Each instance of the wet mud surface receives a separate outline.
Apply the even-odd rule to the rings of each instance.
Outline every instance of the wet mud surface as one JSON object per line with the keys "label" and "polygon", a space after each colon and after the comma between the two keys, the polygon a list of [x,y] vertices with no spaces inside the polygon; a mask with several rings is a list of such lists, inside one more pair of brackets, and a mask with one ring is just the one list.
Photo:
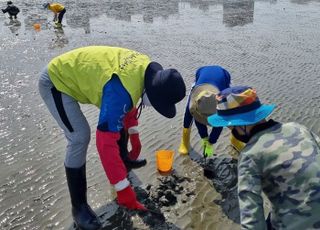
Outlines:
{"label": "wet mud surface", "polygon": [[183,203],[190,201],[190,196],[195,195],[194,188],[190,187],[192,183],[192,179],[185,177],[181,177],[174,172],[166,177],[158,178],[159,182],[160,182],[158,186],[148,185],[146,188],[151,199],[158,207],[169,207],[176,204],[178,198]]}
{"label": "wet mud surface", "polygon": [[[140,0],[62,1],[67,7],[62,30],[53,28],[53,14],[42,9],[42,1],[16,0],[15,4],[21,9],[17,20],[10,21],[4,13],[0,15],[0,229],[72,229],[71,207],[63,167],[64,155],[66,142],[61,131],[49,114],[38,93],[37,81],[41,71],[53,57],[78,47],[90,45],[105,45],[127,47],[147,54],[166,68],[177,68],[183,76],[189,93],[196,69],[201,66],[219,64],[230,71],[233,85],[250,85],[256,87],[262,103],[274,103],[278,106],[271,118],[284,122],[296,121],[305,125],[316,134],[320,135],[320,77],[320,46],[319,1],[299,0],[271,1],[235,0],[214,1]],[[187,98],[177,105],[177,116],[170,120],[163,117],[151,108],[143,110],[140,121],[142,148],[141,158],[147,158],[146,167],[130,172],[129,176],[140,200],[155,212],[145,213],[130,212],[116,205],[115,192],[106,179],[95,145],[95,129],[99,111],[94,106],[82,105],[81,107],[91,127],[92,135],[87,157],[88,201],[104,223],[104,229],[233,229],[240,229],[238,208],[236,200],[236,154],[229,142],[229,130],[224,130],[215,147],[217,158],[207,159],[208,168],[202,158],[201,142],[196,129],[192,127],[191,140],[192,151],[188,157],[177,154],[182,129],[183,115]],[[170,176],[160,175],[156,170],[155,151],[161,149],[175,149],[174,173]],[[33,28],[36,22],[41,25],[40,31]],[[0,0],[0,5],[4,7],[7,1]],[[205,168],[213,172],[204,173]]]}
{"label": "wet mud surface", "polygon": [[206,177],[210,180],[216,191],[221,194],[221,199],[214,200],[215,203],[220,206],[225,215],[230,219],[237,223],[240,223],[239,206],[237,197],[237,160],[232,158],[226,157],[227,158],[219,157],[215,157],[217,158],[210,159],[203,165],[204,175]]}
{"label": "wet mud surface", "polygon": [[[101,208],[97,211],[99,214],[99,218],[103,225],[102,229],[144,229],[148,228],[157,230],[166,229],[181,229],[168,221],[167,222],[165,215],[169,214],[172,206],[181,204],[190,205],[191,203],[192,196],[195,196],[195,188],[193,188],[188,183],[192,184],[192,179],[178,175],[175,171],[165,176],[159,176],[157,183],[134,187],[134,189],[137,195],[137,199],[147,208],[147,211],[130,211],[117,205],[115,201]],[[137,179],[137,175],[131,171],[129,178],[133,176]],[[134,222],[134,218],[139,218],[141,222]],[[72,225],[69,229],[75,229]],[[131,180],[132,184],[136,184]]]}

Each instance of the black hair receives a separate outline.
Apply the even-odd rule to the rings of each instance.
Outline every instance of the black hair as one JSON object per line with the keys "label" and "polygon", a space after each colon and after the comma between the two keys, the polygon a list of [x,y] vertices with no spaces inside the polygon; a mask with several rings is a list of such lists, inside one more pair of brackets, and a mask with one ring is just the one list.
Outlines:
{"label": "black hair", "polygon": [[7,1],[7,5],[10,5],[14,3],[11,1]]}

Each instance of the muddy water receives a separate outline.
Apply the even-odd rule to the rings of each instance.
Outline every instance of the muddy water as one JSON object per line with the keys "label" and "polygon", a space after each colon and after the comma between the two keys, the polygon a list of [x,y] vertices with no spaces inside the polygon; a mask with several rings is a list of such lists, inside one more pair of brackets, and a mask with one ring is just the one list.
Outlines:
{"label": "muddy water", "polygon": [[[189,90],[197,67],[210,64],[219,64],[228,69],[232,75],[232,83],[256,86],[263,102],[275,103],[279,106],[272,117],[281,121],[297,121],[307,126],[316,133],[320,135],[320,92],[320,60],[319,56],[320,48],[319,1],[255,1],[251,0],[195,1],[172,0],[162,1],[149,0],[121,1],[64,1],[67,8],[63,30],[54,30],[51,23],[52,15],[41,9],[42,1],[14,1],[22,9],[17,22],[10,22],[6,15],[0,14],[0,172],[0,229],[67,229],[72,225],[69,200],[65,179],[63,165],[65,142],[60,130],[49,115],[37,92],[37,79],[40,71],[52,57],[74,48],[87,45],[107,45],[128,47],[146,53],[165,67],[174,67],[180,70],[184,77]],[[145,168],[130,173],[130,177],[140,197],[155,208],[162,215],[128,212],[118,208],[114,201],[115,193],[107,182],[96,151],[94,134],[98,113],[98,109],[87,105],[82,107],[92,127],[92,139],[88,152],[88,200],[104,221],[105,229],[239,229],[236,218],[237,210],[231,210],[220,204],[228,205],[221,194],[217,192],[212,182],[203,176],[203,171],[201,166],[199,137],[193,128],[191,158],[176,154],[174,167],[178,175],[191,179],[183,184],[191,194],[186,198],[176,193],[177,203],[164,207],[158,207],[148,196],[148,185],[161,186],[161,177],[155,169],[155,150],[162,148],[177,149],[179,143],[185,100],[178,105],[178,116],[171,120],[165,119],[151,109],[144,110],[140,119],[141,137],[143,145],[142,156],[147,158],[149,163]],[[215,151],[221,157],[235,154],[228,143],[228,131],[224,130]],[[41,23],[41,30],[37,32],[33,28],[33,23]],[[5,1],[1,0],[0,4],[5,6]]]}

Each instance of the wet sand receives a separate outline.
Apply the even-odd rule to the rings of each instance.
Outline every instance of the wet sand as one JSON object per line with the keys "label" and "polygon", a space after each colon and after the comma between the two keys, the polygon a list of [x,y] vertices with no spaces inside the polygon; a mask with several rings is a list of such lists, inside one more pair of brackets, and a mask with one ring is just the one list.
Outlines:
{"label": "wet sand", "polygon": [[[203,65],[220,64],[231,72],[233,85],[251,85],[256,87],[263,103],[277,103],[277,109],[271,117],[283,122],[294,121],[302,123],[319,135],[320,73],[319,43],[320,27],[318,20],[320,1],[237,1],[180,1],[176,0],[160,1],[107,1],[103,0],[98,3],[94,1],[62,1],[67,7],[63,30],[55,31],[51,24],[52,14],[41,9],[42,1],[15,1],[21,11],[16,22],[12,24],[6,15],[0,14],[0,171],[0,229],[72,229],[70,205],[64,173],[63,161],[66,142],[60,130],[51,117],[38,94],[37,83],[39,72],[55,56],[77,47],[89,45],[105,45],[126,47],[143,52],[166,67],[176,67],[183,75],[189,92],[197,68]],[[129,176],[141,199],[155,208],[155,213],[143,213],[129,212],[118,207],[115,203],[115,193],[107,181],[96,150],[94,134],[99,111],[93,106],[83,105],[83,110],[92,128],[92,139],[89,147],[87,164],[88,186],[88,201],[104,221],[104,229],[239,229],[236,218],[237,210],[228,205],[223,192],[218,193],[213,180],[204,177],[201,162],[200,139],[194,126],[191,140],[192,148],[191,157],[175,155],[174,169],[179,177],[190,179],[182,186],[192,194],[184,199],[183,194],[175,194],[177,202],[168,206],[158,206],[149,194],[148,185],[160,186],[162,177],[155,169],[155,151],[162,148],[178,150],[185,103],[186,99],[177,106],[177,116],[170,120],[162,117],[151,108],[143,110],[140,120],[141,139],[143,146],[141,156],[148,159],[148,166],[134,171]],[[229,143],[228,131],[224,130],[215,148],[218,157],[228,157],[236,155]],[[41,32],[33,29],[33,23],[42,23]],[[5,1],[0,0],[1,6],[5,6]]]}

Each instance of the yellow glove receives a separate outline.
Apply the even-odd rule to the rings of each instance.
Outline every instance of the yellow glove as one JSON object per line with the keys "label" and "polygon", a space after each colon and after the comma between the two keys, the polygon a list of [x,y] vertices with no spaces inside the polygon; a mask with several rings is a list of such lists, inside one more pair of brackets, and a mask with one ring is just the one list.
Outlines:
{"label": "yellow glove", "polygon": [[203,152],[203,156],[206,158],[207,157],[211,157],[214,153],[214,148],[213,144],[211,144],[208,140],[208,138],[203,138],[202,141]]}

